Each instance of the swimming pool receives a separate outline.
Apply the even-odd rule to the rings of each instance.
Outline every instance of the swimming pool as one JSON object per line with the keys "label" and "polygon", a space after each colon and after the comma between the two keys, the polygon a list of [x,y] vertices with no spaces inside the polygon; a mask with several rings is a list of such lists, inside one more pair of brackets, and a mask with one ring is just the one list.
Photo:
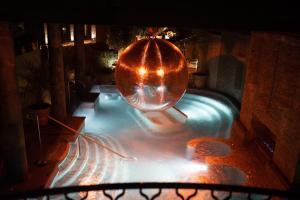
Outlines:
{"label": "swimming pool", "polygon": [[[51,187],[105,183],[126,182],[196,182],[195,177],[204,176],[211,176],[211,172],[223,174],[220,183],[233,184],[243,184],[246,176],[243,172],[229,166],[211,166],[200,159],[192,160],[187,149],[187,143],[195,138],[207,137],[224,138],[230,138],[232,122],[239,112],[226,97],[214,92],[201,90],[188,90],[174,108],[159,112],[143,112],[136,109],[127,104],[120,95],[115,86],[107,85],[95,85],[90,92],[99,92],[100,94],[96,102],[82,102],[73,115],[86,117],[84,133],[84,137],[80,137],[79,141],[81,152],[79,157],[78,144],[72,144],[69,153],[59,167],[59,171],[53,182]],[[105,145],[129,159],[124,159],[97,144]]]}

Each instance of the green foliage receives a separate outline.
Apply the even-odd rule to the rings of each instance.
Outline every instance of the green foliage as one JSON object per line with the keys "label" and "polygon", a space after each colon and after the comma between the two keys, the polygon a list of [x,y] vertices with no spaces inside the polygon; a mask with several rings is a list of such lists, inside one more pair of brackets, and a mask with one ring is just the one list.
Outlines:
{"label": "green foliage", "polygon": [[97,59],[97,65],[96,72],[101,73],[111,73],[113,70],[113,65],[116,63],[118,55],[117,51],[110,50],[108,51],[102,51],[99,55]]}
{"label": "green foliage", "polygon": [[43,91],[49,87],[49,80],[47,66],[43,65],[41,57],[41,53],[40,50],[35,50],[18,56],[17,55],[15,60],[16,62],[16,75],[17,81],[20,97],[22,103],[22,107],[26,107],[27,105],[35,103],[39,103],[43,101],[42,96]]}
{"label": "green foliage", "polygon": [[107,38],[107,44],[108,44],[110,49],[113,49],[118,50],[126,47],[135,40],[137,35],[145,35],[146,33],[146,28],[144,27],[137,27],[131,26],[133,27],[127,26],[112,26],[110,29],[110,31]]}

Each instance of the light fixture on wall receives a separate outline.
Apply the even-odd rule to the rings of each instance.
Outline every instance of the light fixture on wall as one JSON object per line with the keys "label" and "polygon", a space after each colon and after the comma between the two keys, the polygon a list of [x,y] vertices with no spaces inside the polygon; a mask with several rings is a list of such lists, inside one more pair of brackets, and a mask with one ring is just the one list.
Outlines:
{"label": "light fixture on wall", "polygon": [[70,41],[73,42],[74,40],[74,24],[70,24]]}
{"label": "light fixture on wall", "polygon": [[47,25],[48,24],[44,23],[44,41],[47,46],[48,44],[48,34]]}
{"label": "light fixture on wall", "polygon": [[92,40],[96,40],[96,25],[91,25],[91,38]]}

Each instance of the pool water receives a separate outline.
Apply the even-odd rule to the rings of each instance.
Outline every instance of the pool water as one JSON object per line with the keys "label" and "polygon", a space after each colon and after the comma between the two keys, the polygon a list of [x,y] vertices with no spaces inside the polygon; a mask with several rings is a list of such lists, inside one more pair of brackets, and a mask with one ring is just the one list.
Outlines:
{"label": "pool water", "polygon": [[[234,184],[244,184],[246,177],[245,173],[236,168],[222,165],[210,165],[201,159],[193,160],[187,155],[187,142],[195,138],[206,137],[229,138],[231,133],[231,126],[238,112],[228,99],[217,93],[197,90],[189,90],[179,101],[174,108],[159,112],[142,112],[128,105],[114,86],[97,85],[92,88],[91,92],[101,92],[96,102],[83,102],[76,110],[73,115],[86,117],[85,123],[84,136],[80,137],[77,144],[72,144],[69,153],[59,167],[59,171],[53,182],[51,187],[121,182],[198,182],[203,177],[208,179],[213,177],[215,183]],[[226,156],[230,149],[222,147],[216,151],[218,155]],[[100,145],[111,148],[116,154]],[[80,156],[78,145],[80,145]]]}

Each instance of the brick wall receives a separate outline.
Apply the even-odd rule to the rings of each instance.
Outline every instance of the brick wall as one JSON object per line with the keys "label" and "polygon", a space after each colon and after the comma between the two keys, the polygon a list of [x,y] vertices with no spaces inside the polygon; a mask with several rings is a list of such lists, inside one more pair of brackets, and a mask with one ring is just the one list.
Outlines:
{"label": "brick wall", "polygon": [[240,116],[240,120],[247,130],[247,139],[250,140],[257,138],[257,134],[253,128],[252,122],[254,117],[262,124],[266,126],[275,136],[275,142],[276,142],[273,160],[289,181],[290,183],[294,183],[299,178],[295,175],[300,173],[296,171],[299,158],[300,144],[300,108],[299,110],[300,98],[300,38],[289,34],[254,32],[251,34],[250,51],[244,88],[244,92]]}

